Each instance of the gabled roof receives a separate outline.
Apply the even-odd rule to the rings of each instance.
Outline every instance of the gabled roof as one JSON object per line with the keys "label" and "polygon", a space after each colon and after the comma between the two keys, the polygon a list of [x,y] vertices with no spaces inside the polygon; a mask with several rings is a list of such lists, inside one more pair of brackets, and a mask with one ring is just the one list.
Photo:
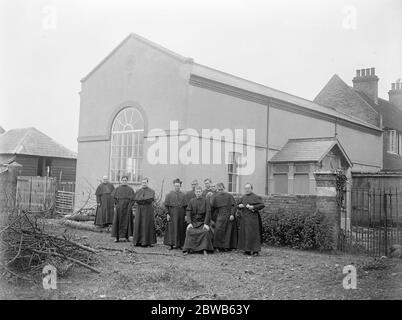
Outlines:
{"label": "gabled roof", "polygon": [[376,109],[363,98],[360,93],[349,86],[335,73],[328,82],[315,98],[314,101],[315,102],[338,111],[340,111],[376,126],[380,126],[380,116]]}
{"label": "gabled roof", "polygon": [[0,154],[20,154],[37,156],[52,157],[76,159],[77,155],[73,152],[63,146],[35,128],[33,127],[13,129],[0,135]]}
{"label": "gabled roof", "polygon": [[134,39],[139,41],[161,52],[182,62],[189,63],[193,62],[193,58],[188,58],[174,52],[160,45],[140,36],[134,33],[130,33],[118,46],[114,49],[99,63],[84,77],[81,79],[81,83],[85,81],[100,67],[121,47],[131,39]]}
{"label": "gabled roof", "polygon": [[293,139],[289,139],[282,149],[273,156],[269,162],[273,163],[284,162],[319,162],[336,146],[338,147],[345,160],[351,168],[352,163],[338,140],[334,137],[325,137],[323,138],[311,138]]}
{"label": "gabled roof", "polygon": [[107,56],[88,74],[81,80],[82,82],[86,80],[116,52],[122,46],[131,39],[135,39],[168,55],[184,63],[192,64],[191,75],[196,77],[203,78],[255,94],[261,95],[268,98],[272,98],[290,103],[311,111],[355,124],[378,131],[382,131],[379,127],[379,123],[369,122],[365,121],[360,118],[324,105],[278,90],[238,77],[234,75],[217,70],[194,62],[192,58],[187,58],[169,50],[136,34],[131,33]]}

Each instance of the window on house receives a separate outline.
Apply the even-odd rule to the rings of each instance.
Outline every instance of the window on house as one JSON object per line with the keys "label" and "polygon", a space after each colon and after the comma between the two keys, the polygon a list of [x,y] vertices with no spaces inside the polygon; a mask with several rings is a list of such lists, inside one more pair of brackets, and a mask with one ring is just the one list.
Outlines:
{"label": "window on house", "polygon": [[400,134],[398,134],[398,154],[401,155],[402,155],[402,135]]}
{"label": "window on house", "polygon": [[309,177],[310,165],[308,164],[296,164],[294,168],[295,170],[294,174],[294,178],[293,193],[296,194],[309,194],[310,192],[309,181]]}
{"label": "window on house", "polygon": [[51,176],[51,159],[47,158],[46,157],[45,164],[45,175],[49,177]]}
{"label": "window on house", "polygon": [[394,153],[398,153],[398,135],[396,131],[397,130],[389,130],[388,132],[389,144],[388,151]]}
{"label": "window on house", "polygon": [[231,152],[229,155],[228,170],[228,191],[230,192],[234,192],[238,193],[240,192],[239,181],[239,175],[238,171],[239,167],[239,161],[240,153],[235,152]]}
{"label": "window on house", "polygon": [[294,176],[294,194],[309,194],[309,174],[307,173],[295,173]]}
{"label": "window on house", "polygon": [[111,136],[110,178],[112,182],[118,182],[123,175],[128,175],[128,182],[140,182],[142,178],[142,164],[144,144],[144,121],[140,112],[134,108],[128,107],[119,112],[113,122]]}
{"label": "window on house", "polygon": [[273,174],[274,184],[274,192],[272,193],[281,194],[288,194],[288,174],[286,173],[275,173]]}
{"label": "window on house", "polygon": [[44,158],[38,158],[37,169],[37,176],[42,176],[43,174]]}

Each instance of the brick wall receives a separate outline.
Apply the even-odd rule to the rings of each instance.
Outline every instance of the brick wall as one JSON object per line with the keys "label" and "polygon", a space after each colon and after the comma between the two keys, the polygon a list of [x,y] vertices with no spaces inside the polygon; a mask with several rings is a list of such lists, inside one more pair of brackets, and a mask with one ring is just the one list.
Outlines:
{"label": "brick wall", "polygon": [[[266,207],[261,211],[261,215],[265,215],[275,213],[282,209],[286,215],[287,213],[300,214],[314,214],[317,210],[326,216],[332,232],[334,247],[332,248],[335,249],[338,241],[338,237],[340,222],[340,213],[335,196],[300,195],[269,195],[271,196],[260,195]],[[327,182],[322,184],[328,186]],[[234,196],[238,198],[238,195]]]}

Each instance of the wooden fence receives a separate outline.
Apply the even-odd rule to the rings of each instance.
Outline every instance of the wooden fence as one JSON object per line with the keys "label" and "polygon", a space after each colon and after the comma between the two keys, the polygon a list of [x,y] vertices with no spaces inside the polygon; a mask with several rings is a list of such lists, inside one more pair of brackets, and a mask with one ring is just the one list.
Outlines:
{"label": "wooden fence", "polygon": [[72,182],[57,182],[55,178],[51,177],[42,177],[20,176],[17,179],[17,189],[16,194],[17,204],[17,208],[32,211],[42,211],[50,209],[53,207],[57,213],[70,213],[74,211],[75,184]]}
{"label": "wooden fence", "polygon": [[40,211],[47,210],[53,207],[55,202],[56,182],[55,178],[49,177],[40,177],[22,176],[18,176],[17,180],[17,184],[16,197],[17,208],[22,209],[33,211]]}

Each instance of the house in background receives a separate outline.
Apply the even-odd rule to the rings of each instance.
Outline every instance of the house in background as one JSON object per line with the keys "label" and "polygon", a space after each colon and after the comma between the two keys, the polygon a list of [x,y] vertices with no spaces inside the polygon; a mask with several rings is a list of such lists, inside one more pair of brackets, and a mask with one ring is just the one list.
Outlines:
{"label": "house in background", "polygon": [[[348,86],[339,76],[335,74],[318,94],[314,101],[315,102],[333,109],[344,113],[380,127],[384,130],[383,139],[383,161],[382,170],[387,171],[397,170],[402,171],[402,82],[392,83],[388,101],[378,97],[378,83],[379,79],[375,72],[375,68],[357,70],[356,75],[353,80],[353,87]],[[372,148],[368,144],[366,148]]]}
{"label": "house in background", "polygon": [[76,154],[33,127],[25,128],[11,129],[0,134],[0,164],[9,164],[15,162],[23,166],[20,175],[25,176],[47,176],[54,177],[59,181],[75,181],[76,169]]}

